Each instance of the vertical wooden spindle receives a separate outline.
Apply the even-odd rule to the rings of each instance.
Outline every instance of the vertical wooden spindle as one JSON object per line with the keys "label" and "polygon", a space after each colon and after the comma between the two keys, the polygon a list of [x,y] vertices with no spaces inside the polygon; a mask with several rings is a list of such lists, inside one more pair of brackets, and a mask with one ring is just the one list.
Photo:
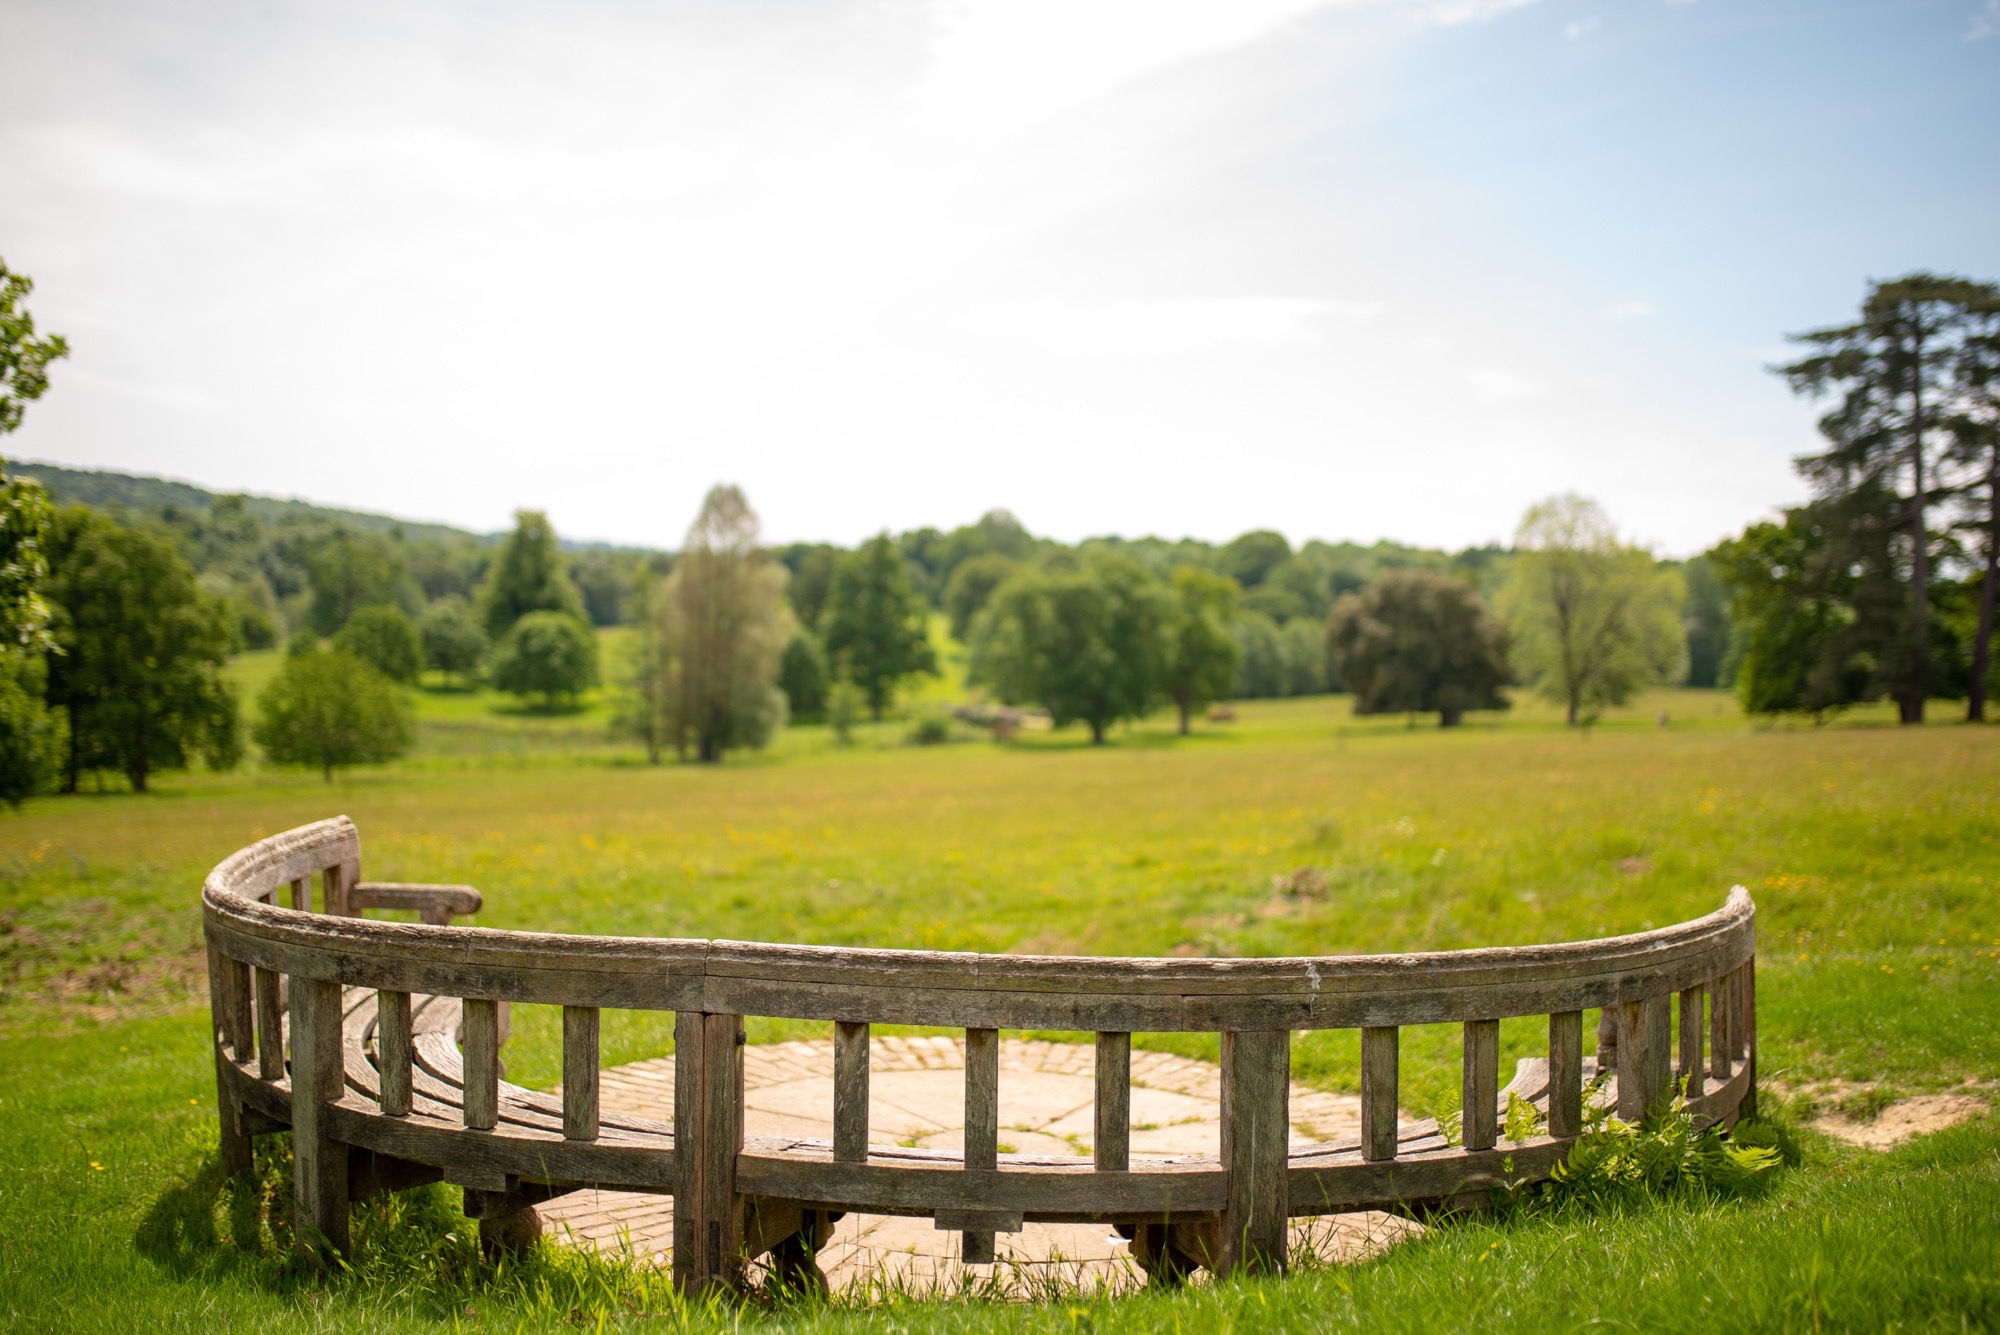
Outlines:
{"label": "vertical wooden spindle", "polygon": [[1724,975],[1708,984],[1710,1000],[1708,1061],[1710,1076],[1718,1082],[1728,1082],[1733,1072],[1729,1039],[1730,1013],[1733,1008],[1732,990],[1728,985],[1728,976]]}
{"label": "vertical wooden spindle", "polygon": [[333,916],[356,916],[356,911],[349,907],[349,893],[352,887],[359,882],[359,865],[351,862],[337,864],[325,869],[322,874],[322,912]]}
{"label": "vertical wooden spindle", "polygon": [[270,1082],[285,1076],[283,1037],[282,974],[259,968],[254,971],[254,983],[259,1078]]}
{"label": "vertical wooden spindle", "polygon": [[293,976],[289,985],[291,1015],[292,1137],[299,1240],[305,1248],[318,1252],[323,1246],[344,1254],[348,1249],[348,1148],[333,1137],[327,1105],[340,1099],[344,1082],[342,1043],[341,987],[337,981]]}
{"label": "vertical wooden spindle", "polygon": [[1754,956],[1743,964],[1742,1008],[1745,1045],[1744,1057],[1748,1070],[1745,1092],[1737,1110],[1740,1118],[1755,1119],[1758,1115],[1756,1057],[1755,962]]}
{"label": "vertical wooden spindle", "polygon": [[254,996],[250,966],[240,961],[223,957],[224,993],[227,1005],[226,1018],[232,1056],[237,1063],[246,1063],[252,1059],[255,1050],[254,1027]]}
{"label": "vertical wooden spindle", "polygon": [[403,1117],[411,1112],[413,1103],[412,999],[408,992],[382,990],[377,993],[377,1030],[376,1043],[379,1084],[378,1102],[382,1114]]}
{"label": "vertical wooden spindle", "polygon": [[[964,1091],[965,1115],[963,1167],[968,1171],[992,1171],[997,1169],[998,1119],[998,1068],[999,1038],[998,1029],[970,1028],[966,1029]],[[995,1258],[995,1239],[993,1230],[965,1230],[962,1234],[962,1260],[967,1264],[991,1264]]]}
{"label": "vertical wooden spindle", "polygon": [[1472,1020],[1463,1023],[1461,1132],[1463,1147],[1468,1150],[1492,1149],[1497,1139],[1498,1049],[1498,1020]]}
{"label": "vertical wooden spindle", "polygon": [[463,1117],[468,1129],[491,1130],[497,1125],[499,1072],[497,1003],[489,999],[466,998],[462,1002],[462,1024],[461,1029],[463,1084]]}
{"label": "vertical wooden spindle", "polygon": [[1689,1099],[1700,1098],[1704,1092],[1703,1037],[1703,1012],[1704,988],[1698,984],[1679,992],[1678,997],[1678,1073],[1684,1085],[1684,1096]]}
{"label": "vertical wooden spindle", "polygon": [[1728,993],[1730,1002],[1727,1026],[1727,1050],[1732,1063],[1741,1062],[1745,1051],[1742,973],[1740,966],[1723,977],[1721,990]]}
{"label": "vertical wooden spindle", "polygon": [[1395,1027],[1366,1027],[1361,1030],[1361,1119],[1362,1155],[1365,1160],[1380,1161],[1393,1160],[1397,1155],[1399,1110],[1399,1029]]}
{"label": "vertical wooden spindle", "polygon": [[295,878],[290,883],[290,905],[293,909],[308,912],[312,910],[311,880],[310,876]]}
{"label": "vertical wooden spindle", "polygon": [[234,1092],[234,1079],[227,1050],[229,1004],[226,995],[226,958],[212,942],[206,945],[207,975],[211,1008],[212,1059],[216,1080],[220,1163],[225,1177],[244,1178],[254,1172],[254,1149],[243,1119],[243,1110]]}
{"label": "vertical wooden spindle", "polygon": [[870,1103],[870,1056],[871,1026],[864,1022],[835,1022],[834,1127],[834,1158],[840,1162],[863,1163],[867,1161]]}
{"label": "vertical wooden spindle", "polygon": [[677,1287],[693,1297],[737,1286],[743,1271],[744,1199],[737,1189],[736,1163],[743,1144],[743,1017],[738,1014],[681,1012],[676,1015],[675,1102],[676,1185],[674,1195],[672,1273]]}
{"label": "vertical wooden spindle", "polygon": [[1671,1083],[1670,1014],[1667,996],[1663,995],[1618,1005],[1619,1027],[1618,1116],[1634,1124],[1643,1121],[1652,1104]]}
{"label": "vertical wooden spindle", "polygon": [[1549,1018],[1549,1065],[1548,1132],[1553,1137],[1572,1137],[1580,1134],[1582,1129],[1582,1011],[1554,1013]]}
{"label": "vertical wooden spindle", "polygon": [[1129,1170],[1130,1104],[1130,1032],[1100,1031],[1095,1034],[1095,1079],[1093,1165],[1098,1172],[1125,1172]]}
{"label": "vertical wooden spindle", "polygon": [[1287,1266],[1290,1030],[1223,1032],[1222,1036],[1221,1154],[1225,1176],[1225,1202],[1220,1232],[1223,1274],[1244,1270],[1277,1273]]}
{"label": "vertical wooden spindle", "polygon": [[600,1133],[599,1086],[600,1014],[597,1007],[563,1006],[563,1118],[565,1139],[581,1141],[595,1141]]}

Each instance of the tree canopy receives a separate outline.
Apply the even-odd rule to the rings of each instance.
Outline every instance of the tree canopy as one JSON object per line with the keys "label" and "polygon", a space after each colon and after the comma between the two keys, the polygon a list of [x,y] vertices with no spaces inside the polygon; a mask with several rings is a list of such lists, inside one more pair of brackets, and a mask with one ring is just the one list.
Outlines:
{"label": "tree canopy", "polygon": [[975,623],[971,656],[972,679],[992,686],[1007,703],[1037,703],[1048,709],[1057,727],[1080,720],[1089,726],[1094,744],[1102,744],[1111,723],[1143,715],[1159,696],[1169,628],[1174,615],[1172,595],[1138,561],[1123,555],[1103,554],[1082,558],[1063,554],[1021,571],[1004,583]]}
{"label": "tree canopy", "polygon": [[1171,585],[1173,603],[1161,671],[1161,688],[1178,710],[1180,734],[1188,735],[1193,711],[1230,695],[1241,653],[1233,629],[1239,590],[1234,580],[1192,567],[1183,567],[1175,572]]}
{"label": "tree canopy", "polygon": [[28,276],[10,271],[0,258],[0,436],[19,428],[27,403],[39,399],[48,387],[48,365],[68,355],[67,341],[60,335],[37,336],[32,316],[22,304],[32,292],[34,284]]}
{"label": "tree canopy", "polygon": [[423,666],[423,648],[417,625],[401,608],[391,605],[375,605],[358,610],[334,637],[334,646],[368,664],[392,680],[401,684],[415,684]]}
{"label": "tree canopy", "polygon": [[269,763],[319,768],[329,784],[337,770],[360,764],[384,763],[406,752],[414,740],[414,710],[406,693],[371,666],[348,653],[314,647],[288,656],[277,674],[259,696],[253,736]]}
{"label": "tree canopy", "polygon": [[1513,638],[1513,657],[1520,674],[1551,699],[1563,703],[1570,726],[1592,721],[1603,708],[1624,703],[1641,686],[1677,676],[1685,659],[1685,634],[1681,622],[1682,587],[1677,572],[1659,567],[1649,552],[1619,543],[1608,518],[1596,503],[1568,493],[1530,507],[1516,535],[1517,554],[1499,606]]}
{"label": "tree canopy", "polygon": [[1507,708],[1501,688],[1508,680],[1505,631],[1475,590],[1463,580],[1433,571],[1405,569],[1388,572],[1361,591],[1344,594],[1332,610],[1327,635],[1328,653],[1353,697],[1355,714],[1437,712],[1442,727],[1460,725],[1466,710]]}
{"label": "tree canopy", "polygon": [[199,589],[192,569],[167,540],[80,509],[59,511],[51,543],[49,591],[57,650],[48,657],[50,702],[66,712],[69,728],[64,787],[72,792],[83,770],[113,768],[123,772],[135,790],[144,791],[154,769],[183,767],[197,753],[213,768],[233,768],[241,754],[240,725],[234,688],[220,675],[233,643],[227,607]]}
{"label": "tree canopy", "polygon": [[556,611],[532,611],[520,617],[494,647],[490,678],[497,688],[522,697],[538,696],[543,709],[553,709],[569,705],[599,681],[597,643],[588,625],[578,616]]}
{"label": "tree canopy", "polygon": [[928,607],[912,585],[904,556],[885,532],[843,558],[836,569],[825,617],[823,644],[835,670],[862,688],[872,716],[879,720],[900,682],[914,674],[935,672],[936,662],[927,634]]}
{"label": "tree canopy", "polygon": [[489,637],[497,643],[522,616],[539,611],[563,613],[587,625],[588,619],[581,595],[565,569],[555,533],[544,513],[525,509],[515,512],[516,526],[508,536],[481,592],[480,604],[483,622]]}
{"label": "tree canopy", "polygon": [[469,684],[488,652],[489,644],[485,633],[470,603],[462,597],[454,595],[437,599],[426,609],[419,626],[425,664],[449,677],[457,677],[461,684]]}

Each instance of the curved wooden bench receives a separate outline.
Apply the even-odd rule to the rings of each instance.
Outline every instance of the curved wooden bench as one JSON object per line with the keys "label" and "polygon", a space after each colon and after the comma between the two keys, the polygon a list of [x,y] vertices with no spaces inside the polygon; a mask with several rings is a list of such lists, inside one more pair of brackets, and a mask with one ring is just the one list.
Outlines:
{"label": "curved wooden bench", "polygon": [[[967,1262],[991,1262],[994,1235],[1031,1221],[1105,1221],[1132,1238],[1134,1256],[1152,1273],[1283,1267],[1289,1217],[1370,1209],[1408,1211],[1482,1204],[1498,1181],[1545,1178],[1581,1130],[1583,1090],[1603,1070],[1622,1118],[1635,1120],[1681,1080],[1698,1117],[1731,1122],[1754,1103],[1754,904],[1739,886],[1713,914],[1656,931],[1586,942],[1403,955],[1270,959],[1057,958],[539,934],[449,925],[481,907],[472,888],[361,882],[357,831],[344,816],[267,838],[223,860],[203,885],[225,1169],[248,1172],[253,1134],[291,1128],[301,1238],[342,1250],[351,1200],[440,1178],[460,1185],[489,1242],[519,1244],[532,1235],[534,1202],[589,1186],[673,1194],[675,1277],[692,1289],[740,1282],[745,1260],[771,1250],[778,1268],[815,1279],[810,1257],[843,1211],[926,1216],[961,1233]],[[1002,1028],[1094,1032],[1097,1096],[1091,1161],[998,1153],[998,1034]],[[867,1143],[869,1028],[881,1022],[965,1029],[966,1151],[959,1155]],[[1129,1152],[1130,1036],[1136,1031],[1212,1031],[1222,1038],[1221,1156],[1132,1157]],[[833,1139],[744,1138],[741,1054],[746,1014],[835,1022]],[[1291,1150],[1287,1105],[1293,1030],[1360,1028],[1362,1131],[1358,1142]],[[675,1088],[672,1124],[599,1112],[598,1012],[605,1007],[676,1012]],[[1434,1122],[1398,1122],[1398,1029],[1442,1021],[1463,1025],[1461,1130],[1449,1140]],[[564,1082],[559,1096],[507,1084],[500,1057],[510,1001],[564,1007]],[[1499,1084],[1498,1021],[1546,1015],[1549,1049]],[[1510,1093],[1535,1104],[1546,1132],[1505,1146],[1497,1137]],[[1584,1055],[1582,1011],[1602,1009],[1596,1059]],[[371,906],[419,912],[421,924],[365,920]]]}

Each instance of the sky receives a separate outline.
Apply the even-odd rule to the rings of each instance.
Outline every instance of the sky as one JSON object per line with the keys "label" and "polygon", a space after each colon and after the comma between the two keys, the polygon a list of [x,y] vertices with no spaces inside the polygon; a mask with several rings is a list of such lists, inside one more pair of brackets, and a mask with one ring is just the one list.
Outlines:
{"label": "sky", "polygon": [[1568,490],[1599,499],[1628,538],[1689,555],[1804,496],[1790,459],[1814,448],[1815,408],[1768,371],[1789,334],[1849,318],[1870,281],[1920,269],[2000,279],[2000,0],[838,0],[249,2],[10,0],[0,8],[0,259],[37,282],[30,310],[74,348],[5,450],[12,457],[144,473],[496,531],[529,506],[575,539],[675,547],[711,484],[742,485],[772,541],[855,541],[881,529],[959,525],[998,505],[1041,534],[1227,537],[1260,526],[1307,538],[1460,546],[1507,539],[1529,503]]}

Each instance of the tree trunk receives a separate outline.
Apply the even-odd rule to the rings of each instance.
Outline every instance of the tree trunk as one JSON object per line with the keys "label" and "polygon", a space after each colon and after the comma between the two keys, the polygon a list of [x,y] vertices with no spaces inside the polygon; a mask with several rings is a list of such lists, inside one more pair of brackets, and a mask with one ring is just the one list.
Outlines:
{"label": "tree trunk", "polygon": [[1580,707],[1579,693],[1573,689],[1569,693],[1567,699],[1567,706],[1566,725],[1572,727],[1578,726]]}
{"label": "tree trunk", "polygon": [[66,706],[69,724],[63,782],[61,791],[67,794],[75,794],[78,790],[80,775],[80,741],[82,709],[79,702],[72,700]]}
{"label": "tree trunk", "polygon": [[1089,722],[1092,735],[1092,744],[1100,746],[1105,743],[1105,726],[1103,722],[1094,719]]}
{"label": "tree trunk", "polygon": [[1986,687],[1990,668],[1990,650],[1994,627],[1997,579],[2000,575],[2000,443],[1996,443],[1994,458],[1988,474],[1989,502],[1985,567],[1981,584],[1968,694],[1968,722],[1985,722]]}
{"label": "tree trunk", "polygon": [[1190,724],[1191,702],[1187,696],[1177,697],[1177,702],[1179,713],[1179,735],[1184,736],[1190,735]]}
{"label": "tree trunk", "polygon": [[1920,327],[1916,334],[1911,373],[1912,418],[1910,452],[1912,483],[1910,538],[1912,542],[1911,627],[1913,660],[1899,711],[1902,724],[1922,724],[1928,690],[1928,661],[1929,641],[1927,508],[1922,387],[1923,359],[1923,335]]}
{"label": "tree trunk", "polygon": [[1450,728],[1460,726],[1462,722],[1463,713],[1462,709],[1446,707],[1440,710],[1440,728]]}

